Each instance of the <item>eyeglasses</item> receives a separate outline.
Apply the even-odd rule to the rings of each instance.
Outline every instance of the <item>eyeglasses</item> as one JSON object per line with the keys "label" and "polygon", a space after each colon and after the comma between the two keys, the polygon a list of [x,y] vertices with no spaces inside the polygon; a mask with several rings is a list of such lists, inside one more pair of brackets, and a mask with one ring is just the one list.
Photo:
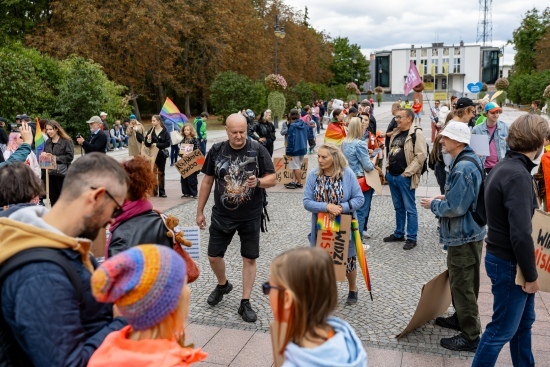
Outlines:
{"label": "eyeglasses", "polygon": [[262,284],[262,290],[264,295],[269,295],[271,289],[275,289],[283,291],[285,290],[284,288],[270,285],[269,282],[266,282]]}
{"label": "eyeglasses", "polygon": [[398,115],[394,117],[395,120],[399,120],[404,117]]}
{"label": "eyeglasses", "polygon": [[[109,191],[105,189],[105,193],[116,205],[116,206],[111,216],[111,218],[115,218],[121,215],[124,211],[122,207],[116,200],[109,192]],[[97,190],[99,188],[93,187],[89,187],[93,190]]]}

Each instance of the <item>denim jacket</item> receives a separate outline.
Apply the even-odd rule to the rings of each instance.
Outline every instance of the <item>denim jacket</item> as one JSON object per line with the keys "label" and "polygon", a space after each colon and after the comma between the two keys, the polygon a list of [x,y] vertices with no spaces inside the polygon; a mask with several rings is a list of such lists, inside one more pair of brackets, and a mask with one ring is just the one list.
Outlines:
{"label": "denim jacket", "polygon": [[[497,153],[497,159],[498,161],[502,160],[505,156],[508,149],[506,141],[508,134],[509,127],[505,122],[498,120],[496,126],[497,126],[495,132],[494,139],[496,147]],[[489,139],[491,136],[487,128],[487,121],[484,122],[474,127],[471,134],[483,135],[484,134],[488,136]],[[486,155],[481,157],[482,163],[484,168],[485,163]]]}
{"label": "denim jacket", "polygon": [[448,246],[459,246],[471,242],[482,240],[485,236],[486,231],[485,226],[481,227],[477,224],[473,218],[470,208],[474,210],[476,204],[482,181],[481,173],[474,163],[462,159],[455,167],[456,159],[464,155],[474,157],[482,168],[480,160],[469,146],[466,146],[462,152],[452,161],[450,166],[451,170],[447,178],[445,186],[445,199],[441,200],[433,200],[431,204],[431,211],[437,216],[441,218],[440,229],[440,242]]}
{"label": "denim jacket", "polygon": [[370,159],[368,149],[365,141],[356,139],[350,142],[346,141],[342,144],[342,149],[345,156],[348,162],[350,168],[352,169],[356,176],[364,176],[364,171],[370,171],[374,169],[374,166]]}

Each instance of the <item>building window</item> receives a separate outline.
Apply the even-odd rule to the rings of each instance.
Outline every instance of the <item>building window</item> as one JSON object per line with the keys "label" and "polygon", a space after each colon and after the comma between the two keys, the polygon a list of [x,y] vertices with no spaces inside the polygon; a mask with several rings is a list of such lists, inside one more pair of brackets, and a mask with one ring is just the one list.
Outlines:
{"label": "building window", "polygon": [[438,50],[437,48],[433,48],[432,51],[432,57],[434,56],[438,56]]}
{"label": "building window", "polygon": [[455,47],[454,50],[454,55],[460,55],[460,47]]}
{"label": "building window", "polygon": [[428,73],[428,68],[427,59],[422,59],[420,60],[421,64],[421,71],[423,75]]}
{"label": "building window", "polygon": [[434,74],[439,74],[439,68],[438,61],[440,60],[436,59],[432,59],[432,62],[434,66],[433,74],[436,75]]}
{"label": "building window", "polygon": [[447,78],[442,78],[441,81],[441,89],[446,90],[447,88]]}
{"label": "building window", "polygon": [[413,49],[411,50],[410,51],[410,57],[412,58],[416,58],[416,51],[417,50]]}
{"label": "building window", "polygon": [[460,58],[454,58],[453,73],[460,73]]}
{"label": "building window", "polygon": [[421,49],[421,57],[427,57],[427,49]]}
{"label": "building window", "polygon": [[390,56],[376,56],[376,85],[381,87],[390,88]]}
{"label": "building window", "polygon": [[449,72],[449,59],[447,58],[443,58],[442,61],[442,74],[448,74]]}
{"label": "building window", "polygon": [[449,56],[449,48],[444,48],[443,51],[443,56]]}
{"label": "building window", "polygon": [[482,66],[482,82],[489,84],[494,84],[499,74],[499,59],[498,55],[499,51],[497,50],[492,50],[490,51],[483,51]]}

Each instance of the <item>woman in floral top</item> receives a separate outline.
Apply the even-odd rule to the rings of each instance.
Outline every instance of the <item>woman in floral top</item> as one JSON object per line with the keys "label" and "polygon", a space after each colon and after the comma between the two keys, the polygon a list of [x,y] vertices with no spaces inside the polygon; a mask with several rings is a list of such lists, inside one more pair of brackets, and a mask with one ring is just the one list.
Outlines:
{"label": "woman in floral top", "polygon": [[[200,145],[198,140],[196,137],[197,134],[193,124],[187,123],[182,127],[181,132],[183,139],[180,144],[179,154],[183,156],[190,153],[195,150],[200,149]],[[197,191],[198,181],[197,177],[199,172],[195,172],[185,178],[181,177],[180,182],[181,182],[182,198],[188,197],[197,198],[198,190]],[[192,149],[188,149],[192,147]]]}

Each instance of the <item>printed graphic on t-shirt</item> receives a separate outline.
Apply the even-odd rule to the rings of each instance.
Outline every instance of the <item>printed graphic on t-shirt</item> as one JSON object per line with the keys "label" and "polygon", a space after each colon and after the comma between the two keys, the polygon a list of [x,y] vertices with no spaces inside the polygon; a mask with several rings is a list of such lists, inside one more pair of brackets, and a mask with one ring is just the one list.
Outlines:
{"label": "printed graphic on t-shirt", "polygon": [[255,189],[249,187],[246,182],[248,178],[253,175],[257,175],[257,162],[256,157],[249,157],[245,156],[236,158],[232,160],[230,156],[225,156],[222,154],[218,154],[215,165],[216,176],[221,182],[217,186],[220,191],[220,202],[227,210],[235,210],[242,204],[249,201]]}
{"label": "printed graphic on t-shirt", "polygon": [[407,134],[400,133],[398,136],[396,136],[392,142],[390,149],[390,157],[393,157],[400,153],[404,146],[405,140],[407,136]]}

